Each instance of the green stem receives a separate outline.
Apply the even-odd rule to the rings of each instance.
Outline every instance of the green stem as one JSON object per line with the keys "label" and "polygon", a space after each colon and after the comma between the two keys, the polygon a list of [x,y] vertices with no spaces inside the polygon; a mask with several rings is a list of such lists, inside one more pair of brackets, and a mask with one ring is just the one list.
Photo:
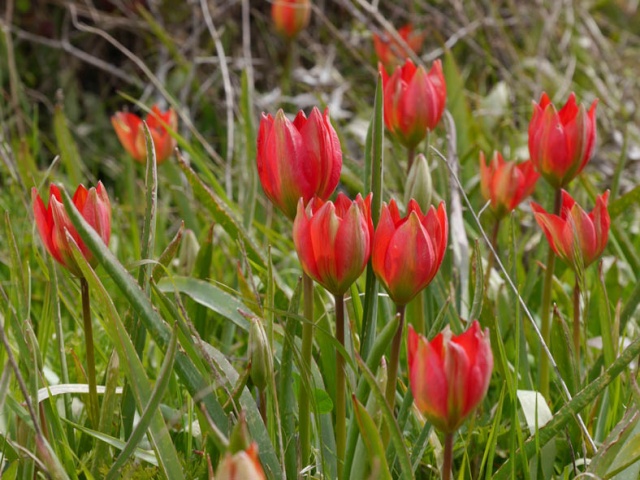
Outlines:
{"label": "green stem", "polygon": [[580,308],[580,288],[579,281],[576,274],[575,284],[573,294],[573,338],[576,362],[578,372],[580,372],[581,345],[580,338],[581,323],[580,319],[581,315]]}
{"label": "green stem", "polygon": [[[336,354],[336,411],[336,444],[338,467],[338,480],[343,478],[344,457],[346,448],[346,382],[344,366],[344,359],[341,352],[337,349]],[[335,295],[336,315],[336,338],[339,344],[344,348],[345,342],[344,295]]]}
{"label": "green stem", "polygon": [[452,465],[453,453],[453,441],[454,437],[453,433],[447,433],[445,436],[444,454],[444,458],[442,470],[442,480],[449,480],[451,476]]}
{"label": "green stem", "polygon": [[388,367],[388,377],[386,389],[386,401],[393,412],[394,409],[399,358],[405,315],[405,305],[397,305],[397,314],[399,315],[400,319],[397,330],[392,342],[390,361]]}
{"label": "green stem", "polygon": [[266,427],[268,425],[267,416],[267,402],[266,389],[259,389],[259,404],[260,402],[259,408],[260,414],[264,424],[265,424]]}
{"label": "green stem", "polygon": [[285,55],[283,63],[283,73],[281,83],[281,90],[283,96],[290,96],[292,93],[291,89],[292,81],[292,73],[294,61],[295,49],[296,42],[291,40],[287,38],[285,48]]}
{"label": "green stem", "polygon": [[411,148],[407,149],[407,175],[409,174],[415,158],[415,148]]}
{"label": "green stem", "polygon": [[97,428],[99,420],[99,408],[97,391],[94,348],[90,304],[89,285],[85,278],[80,279],[82,301],[83,319],[85,338],[87,362],[87,372],[89,387],[89,403],[88,416],[93,427]]}
{"label": "green stem", "polygon": [[[550,247],[549,251],[545,274],[543,287],[542,298],[541,327],[541,334],[546,345],[549,346],[550,342],[551,322],[551,295],[555,262],[555,252]],[[549,400],[549,358],[544,354],[540,354],[540,391],[545,398]],[[561,189],[557,189],[555,194],[554,213],[558,215],[561,205]]]}
{"label": "green stem", "polygon": [[490,278],[493,267],[495,260],[495,255],[497,255],[497,242],[501,220],[497,219],[495,223],[491,238],[491,246],[493,251],[489,253],[488,264],[485,276],[485,292],[489,287]]}
{"label": "green stem", "polygon": [[[303,273],[304,313],[305,321],[302,327],[302,348],[301,352],[302,360],[302,368],[311,375],[311,369],[314,325],[313,304],[313,293],[314,289],[313,280],[305,273]],[[310,404],[309,393],[302,383],[301,383],[299,401],[299,423],[300,445],[302,467],[306,466],[309,459],[310,449]]]}

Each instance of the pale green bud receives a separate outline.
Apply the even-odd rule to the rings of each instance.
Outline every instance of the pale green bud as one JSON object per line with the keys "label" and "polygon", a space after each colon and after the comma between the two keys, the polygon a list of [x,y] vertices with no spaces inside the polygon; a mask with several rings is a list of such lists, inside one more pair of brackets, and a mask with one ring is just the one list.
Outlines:
{"label": "pale green bud", "polygon": [[416,158],[408,174],[407,182],[405,186],[405,191],[404,202],[406,206],[412,198],[418,203],[422,211],[426,212],[431,204],[431,201],[433,189],[430,171],[427,159],[423,154],[419,154]]}
{"label": "pale green bud", "polygon": [[251,362],[251,367],[250,374],[253,382],[259,390],[264,390],[272,378],[274,369],[271,351],[265,330],[260,319],[256,317],[250,318],[251,324],[249,335],[249,355]]}

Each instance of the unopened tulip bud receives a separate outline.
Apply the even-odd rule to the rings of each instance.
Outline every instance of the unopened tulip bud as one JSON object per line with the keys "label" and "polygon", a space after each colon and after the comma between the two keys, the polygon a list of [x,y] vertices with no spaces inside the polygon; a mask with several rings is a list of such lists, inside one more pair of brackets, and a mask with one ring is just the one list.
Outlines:
{"label": "unopened tulip bud", "polygon": [[250,372],[251,378],[254,384],[261,391],[265,389],[272,378],[274,369],[273,360],[269,343],[265,330],[260,319],[253,316],[250,320],[251,324],[249,334],[249,354],[251,361],[251,368]]}
{"label": "unopened tulip bud", "polygon": [[271,13],[275,28],[278,33],[287,38],[291,39],[307,26],[309,22],[312,8],[310,0],[272,0],[272,8]]}
{"label": "unopened tulip bud", "polygon": [[404,204],[408,205],[411,199],[415,200],[423,211],[427,211],[431,203],[432,193],[433,189],[432,184],[432,180],[427,159],[424,155],[419,154],[416,158],[409,171],[407,183],[405,189]]}
{"label": "unopened tulip bud", "polygon": [[229,440],[228,450],[232,455],[238,452],[247,450],[251,445],[251,440],[246,421],[246,417],[244,411],[241,411],[239,415],[238,421],[233,428]]}
{"label": "unopened tulip bud", "polygon": [[187,229],[184,233],[178,261],[180,271],[187,275],[191,274],[195,265],[200,248],[198,240],[193,230]]}

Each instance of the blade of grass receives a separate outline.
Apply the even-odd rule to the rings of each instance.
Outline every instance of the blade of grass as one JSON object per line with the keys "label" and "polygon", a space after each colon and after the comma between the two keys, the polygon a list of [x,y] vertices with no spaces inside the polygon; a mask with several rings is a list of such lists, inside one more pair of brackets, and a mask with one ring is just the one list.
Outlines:
{"label": "blade of grass", "polygon": [[356,420],[366,447],[369,453],[369,460],[372,466],[372,471],[377,473],[376,479],[385,480],[391,480],[391,475],[389,471],[389,467],[386,460],[385,451],[382,439],[380,435],[380,430],[369,414],[366,409],[357,399],[353,394],[352,401]]}

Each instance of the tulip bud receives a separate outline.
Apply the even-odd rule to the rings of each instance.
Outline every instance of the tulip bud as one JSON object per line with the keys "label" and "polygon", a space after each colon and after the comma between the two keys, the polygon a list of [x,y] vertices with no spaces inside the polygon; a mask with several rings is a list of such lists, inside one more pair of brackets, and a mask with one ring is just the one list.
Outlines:
{"label": "tulip bud", "polygon": [[423,336],[418,334],[409,325],[408,348],[408,359],[410,383],[416,405],[434,426],[445,433],[453,433],[458,429],[465,419],[479,404],[487,392],[493,367],[493,359],[488,330],[482,331],[478,322],[474,321],[468,330],[455,337],[448,326],[430,342]]}
{"label": "tulip bud", "polygon": [[562,203],[559,216],[546,212],[541,206],[534,202],[531,204],[536,220],[544,232],[553,251],[569,265],[576,270],[587,267],[600,256],[607,244],[610,225],[610,218],[607,207],[608,191],[597,198],[594,210],[588,215],[566,191],[562,190]]}
{"label": "tulip bud", "polygon": [[192,229],[187,229],[184,233],[179,255],[178,262],[179,270],[186,275],[192,274],[195,266],[200,249],[200,245],[195,234]]}
{"label": "tulip bud", "polygon": [[265,480],[266,478],[258,457],[257,445],[254,441],[245,451],[240,451],[234,454],[226,453],[224,457],[221,461],[216,472],[215,480]]}
{"label": "tulip bud", "polygon": [[353,202],[340,192],[335,203],[314,198],[305,208],[302,198],[298,204],[298,212],[295,218],[293,229],[294,244],[302,267],[307,274],[334,295],[342,295],[360,275],[368,262],[371,251],[371,241],[373,237],[373,226],[371,216],[371,194],[364,200],[359,194]]}
{"label": "tulip bud", "polygon": [[251,368],[250,372],[251,378],[255,386],[261,391],[266,388],[273,375],[274,368],[272,355],[268,339],[260,318],[255,317],[251,317],[250,321],[251,323],[249,334],[249,354],[251,361]]}
{"label": "tulip bud", "polygon": [[481,191],[484,198],[490,202],[491,209],[498,220],[514,210],[521,201],[532,193],[540,176],[534,169],[533,162],[527,161],[517,164],[513,162],[505,162],[501,154],[496,151],[487,167],[483,151],[480,155],[480,177]]}
{"label": "tulip bud", "polygon": [[298,199],[303,198],[305,205],[315,196],[325,201],[333,193],[339,181],[342,164],[342,154],[339,139],[329,120],[328,109],[322,114],[315,106],[308,118],[300,111],[293,122],[289,121],[282,110],[278,111],[275,117],[263,114],[259,129],[257,147],[257,167],[263,190],[272,203],[292,220],[296,215]]}
{"label": "tulip bud", "polygon": [[[167,126],[174,132],[177,128],[177,116],[172,108],[163,113],[158,106],[154,105],[145,120],[149,129],[156,153],[156,163],[160,164],[170,157],[176,145],[176,141],[167,130]],[[127,152],[137,161],[141,163],[147,162],[146,142],[142,125],[142,119],[137,115],[127,112],[117,112],[111,119],[112,124],[121,143]]]}
{"label": "tulip bud", "polygon": [[446,86],[440,60],[436,60],[428,74],[421,66],[417,67],[408,58],[402,67],[398,67],[390,78],[382,66],[378,66],[383,79],[384,115],[385,125],[394,137],[408,149],[413,149],[426,137],[427,131],[433,130],[437,125],[444,111],[446,100]]}
{"label": "tulip bud", "polygon": [[[94,267],[97,263],[90,252],[81,239],[66,212],[59,189],[56,185],[50,184],[49,204],[46,208],[36,188],[32,188],[32,198],[34,215],[38,231],[47,251],[62,265],[76,276],[81,276],[81,271],[73,257],[67,237],[67,232],[73,239],[88,262]],[[75,206],[83,217],[108,246],[111,233],[111,208],[107,192],[100,181],[97,187],[93,187],[88,190],[82,185],[78,186],[72,200]]]}
{"label": "tulip bud", "polygon": [[[380,35],[373,33],[374,48],[379,61],[384,66],[387,71],[390,71],[403,63],[405,59],[409,56],[402,46],[392,37],[387,34]],[[412,24],[408,24],[398,29],[398,34],[411,49],[414,53],[419,54],[425,37],[425,32],[414,31]]]}
{"label": "tulip bud", "polygon": [[276,31],[283,36],[290,39],[294,37],[309,24],[311,12],[311,4],[310,0],[272,0],[272,4],[271,15]]}
{"label": "tulip bud", "polygon": [[228,451],[233,454],[238,452],[247,450],[251,445],[251,440],[246,421],[246,416],[244,411],[240,411],[238,421],[233,428],[229,440]]}
{"label": "tulip bud", "polygon": [[396,202],[392,199],[388,206],[383,204],[381,215],[374,235],[372,255],[372,268],[393,301],[398,305],[406,305],[423,289],[431,282],[440,267],[446,251],[448,231],[448,223],[444,203],[440,204],[437,210],[432,206],[426,214],[422,214],[420,207],[414,199],[409,202],[406,216],[401,219]]}
{"label": "tulip bud", "polygon": [[409,170],[407,182],[405,189],[404,203],[408,205],[411,199],[415,200],[423,211],[427,211],[431,204],[431,200],[433,188],[429,165],[425,156],[419,153]]}
{"label": "tulip bud", "polygon": [[534,112],[529,125],[529,137],[528,141],[530,157],[537,171],[555,188],[565,187],[571,180],[581,172],[592,156],[595,147],[596,135],[596,124],[595,115],[597,100],[593,102],[588,113],[583,106],[577,106],[575,94],[571,94],[567,102],[558,113],[546,93],[542,93],[539,104],[534,103]]}

